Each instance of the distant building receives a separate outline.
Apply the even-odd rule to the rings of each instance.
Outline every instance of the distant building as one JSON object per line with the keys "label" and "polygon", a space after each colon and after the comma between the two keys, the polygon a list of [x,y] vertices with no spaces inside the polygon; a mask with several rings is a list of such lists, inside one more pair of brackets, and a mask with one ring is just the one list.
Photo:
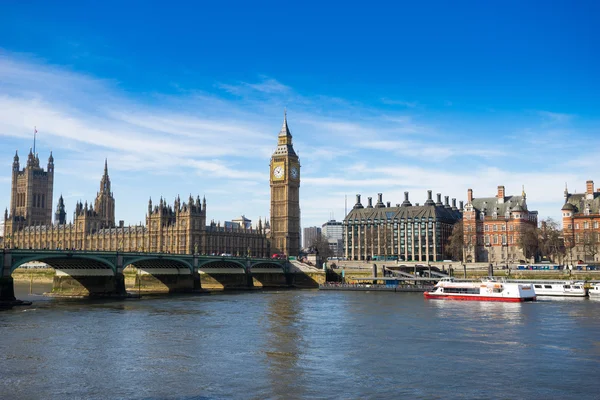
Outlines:
{"label": "distant building", "polygon": [[340,221],[331,220],[322,225],[322,235],[326,237],[329,243],[329,247],[332,251],[334,255],[338,257],[343,255],[343,223]]}
{"label": "distant building", "polygon": [[303,248],[307,249],[312,246],[312,245],[316,238],[320,237],[322,233],[321,227],[314,227],[310,227],[304,228],[303,233]]}
{"label": "distant building", "polygon": [[250,220],[243,215],[237,218],[231,220],[233,221],[224,221],[223,223],[223,227],[227,229],[234,229],[232,228],[238,229],[242,228],[243,229],[248,229],[252,228],[251,220]]}
{"label": "distant building", "polygon": [[347,259],[358,260],[393,259],[407,261],[440,261],[444,259],[445,247],[454,224],[462,218],[462,213],[456,206],[456,201],[452,198],[452,207],[448,201],[448,196],[445,197],[445,204],[441,202],[441,194],[437,194],[437,202],[432,201],[432,193],[429,189],[427,201],[420,207],[418,203],[413,206],[408,199],[408,192],[405,192],[404,202],[393,207],[388,203],[384,205],[380,192],[376,205],[372,206],[372,200],[369,196],[367,208],[363,206],[359,194],[353,208],[343,221],[344,234],[344,255]]}
{"label": "distant building", "polygon": [[502,265],[528,261],[525,256],[523,250],[520,246],[520,236],[527,225],[537,227],[538,211],[529,211],[526,201],[526,195],[523,189],[521,196],[511,195],[506,195],[504,186],[498,186],[497,196],[493,197],[474,198],[472,189],[468,189],[468,196],[463,215],[463,228],[464,262],[488,262]]}
{"label": "distant building", "polygon": [[566,251],[566,258],[570,264],[575,264],[580,261],[587,262],[595,262],[600,261],[600,191],[594,191],[594,183],[591,179],[586,182],[586,193],[574,194],[569,193],[566,187],[564,192],[565,202],[562,208],[563,228],[564,240]]}

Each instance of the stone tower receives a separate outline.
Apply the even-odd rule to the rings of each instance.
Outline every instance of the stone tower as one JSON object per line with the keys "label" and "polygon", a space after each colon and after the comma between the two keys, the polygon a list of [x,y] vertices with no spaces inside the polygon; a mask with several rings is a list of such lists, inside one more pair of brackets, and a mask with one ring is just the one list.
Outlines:
{"label": "stone tower", "polygon": [[62,195],[59,198],[56,211],[55,214],[55,224],[60,225],[65,225],[66,223],[66,212],[64,202]]}
{"label": "stone tower", "polygon": [[101,228],[110,228],[115,226],[115,202],[111,188],[111,182],[108,174],[107,161],[105,159],[104,173],[101,179],[100,186],[100,190],[97,194],[94,205],[95,210],[101,221]]}
{"label": "stone tower", "polygon": [[10,214],[7,219],[5,227],[7,233],[12,231],[18,225],[22,226],[43,225],[51,225],[52,221],[52,207],[54,164],[54,160],[51,152],[49,157],[46,171],[40,167],[39,157],[30,149],[26,165],[24,169],[20,170],[19,156],[15,152],[12,168],[11,193],[11,199]]}
{"label": "stone tower", "polygon": [[271,158],[270,168],[271,205],[270,212],[271,218],[270,231],[271,249],[273,253],[282,253],[288,256],[296,256],[300,249],[300,215],[299,198],[300,176],[300,163],[292,144],[292,136],[287,124],[287,117],[285,113],[283,124],[278,136],[278,146]]}

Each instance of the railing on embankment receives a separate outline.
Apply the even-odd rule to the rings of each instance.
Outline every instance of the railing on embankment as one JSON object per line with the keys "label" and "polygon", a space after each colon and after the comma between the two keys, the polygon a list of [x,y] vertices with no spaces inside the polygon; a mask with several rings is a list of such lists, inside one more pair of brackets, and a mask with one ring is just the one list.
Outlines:
{"label": "railing on embankment", "polygon": [[332,283],[319,284],[319,290],[355,291],[379,291],[396,292],[400,293],[405,292],[425,292],[433,289],[433,285],[411,284],[401,284],[394,286],[375,284],[354,284]]}

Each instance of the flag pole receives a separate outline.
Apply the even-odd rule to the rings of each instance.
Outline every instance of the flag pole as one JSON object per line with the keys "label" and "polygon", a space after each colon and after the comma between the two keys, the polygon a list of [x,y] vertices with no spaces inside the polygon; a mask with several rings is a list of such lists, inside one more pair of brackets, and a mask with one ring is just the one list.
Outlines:
{"label": "flag pole", "polygon": [[36,141],[36,136],[37,130],[35,126],[34,127],[34,136],[33,151],[34,157],[36,153],[36,151],[35,153]]}

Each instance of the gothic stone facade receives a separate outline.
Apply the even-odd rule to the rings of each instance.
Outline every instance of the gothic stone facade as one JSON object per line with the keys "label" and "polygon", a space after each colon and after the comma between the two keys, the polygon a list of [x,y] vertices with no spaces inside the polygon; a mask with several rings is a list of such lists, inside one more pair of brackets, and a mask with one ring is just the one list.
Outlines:
{"label": "gothic stone facade", "polygon": [[503,265],[513,263],[527,261],[519,244],[523,229],[528,225],[537,226],[537,211],[528,211],[525,192],[523,191],[521,196],[506,196],[504,186],[498,186],[497,197],[473,198],[473,189],[468,189],[468,198],[463,215],[464,255],[464,262],[486,262]]}
{"label": "gothic stone facade", "polygon": [[292,144],[292,136],[288,127],[286,115],[278,138],[278,146],[271,158],[270,167],[271,209],[270,237],[273,253],[282,254],[289,256],[297,256],[300,250],[300,213],[299,198],[300,176],[300,163]]}
{"label": "gothic stone facade", "polygon": [[93,204],[77,202],[72,223],[67,224],[64,200],[60,196],[53,225],[52,220],[52,205],[54,161],[50,154],[47,171],[40,167],[38,157],[30,152],[26,167],[20,171],[19,158],[15,155],[12,170],[11,205],[4,214],[5,228],[4,247],[11,248],[96,250],[100,251],[153,252],[187,254],[197,253],[219,255],[224,253],[239,256],[269,257],[273,252],[295,255],[299,250],[300,210],[299,206],[300,164],[292,145],[292,137],[285,117],[283,126],[278,136],[278,147],[271,159],[271,223],[259,221],[256,228],[247,223],[235,223],[222,226],[218,223],[206,224],[206,200],[194,199],[190,196],[186,204],[177,197],[172,206],[162,199],[155,206],[149,201],[146,225],[124,226],[123,221],[115,225],[115,204],[106,161],[99,191]]}
{"label": "gothic stone facade", "polygon": [[378,202],[373,206],[369,196],[367,208],[361,204],[360,194],[356,196],[356,204],[343,221],[345,258],[352,260],[395,259],[405,261],[440,261],[444,259],[445,247],[454,224],[462,218],[461,211],[456,205],[456,200],[452,198],[452,207],[448,201],[448,196],[445,197],[445,204],[441,202],[441,194],[437,194],[437,202],[432,201],[432,193],[429,189],[427,201],[421,206],[411,204],[406,191],[404,202],[393,207],[389,203],[383,204],[382,193],[378,194]]}
{"label": "gothic stone facade", "polygon": [[565,203],[562,208],[562,216],[564,240],[566,252],[566,258],[570,264],[575,264],[579,262],[596,262],[600,261],[600,191],[594,191],[594,183],[591,179],[586,182],[586,193],[574,194],[568,193],[567,187],[564,191]]}

